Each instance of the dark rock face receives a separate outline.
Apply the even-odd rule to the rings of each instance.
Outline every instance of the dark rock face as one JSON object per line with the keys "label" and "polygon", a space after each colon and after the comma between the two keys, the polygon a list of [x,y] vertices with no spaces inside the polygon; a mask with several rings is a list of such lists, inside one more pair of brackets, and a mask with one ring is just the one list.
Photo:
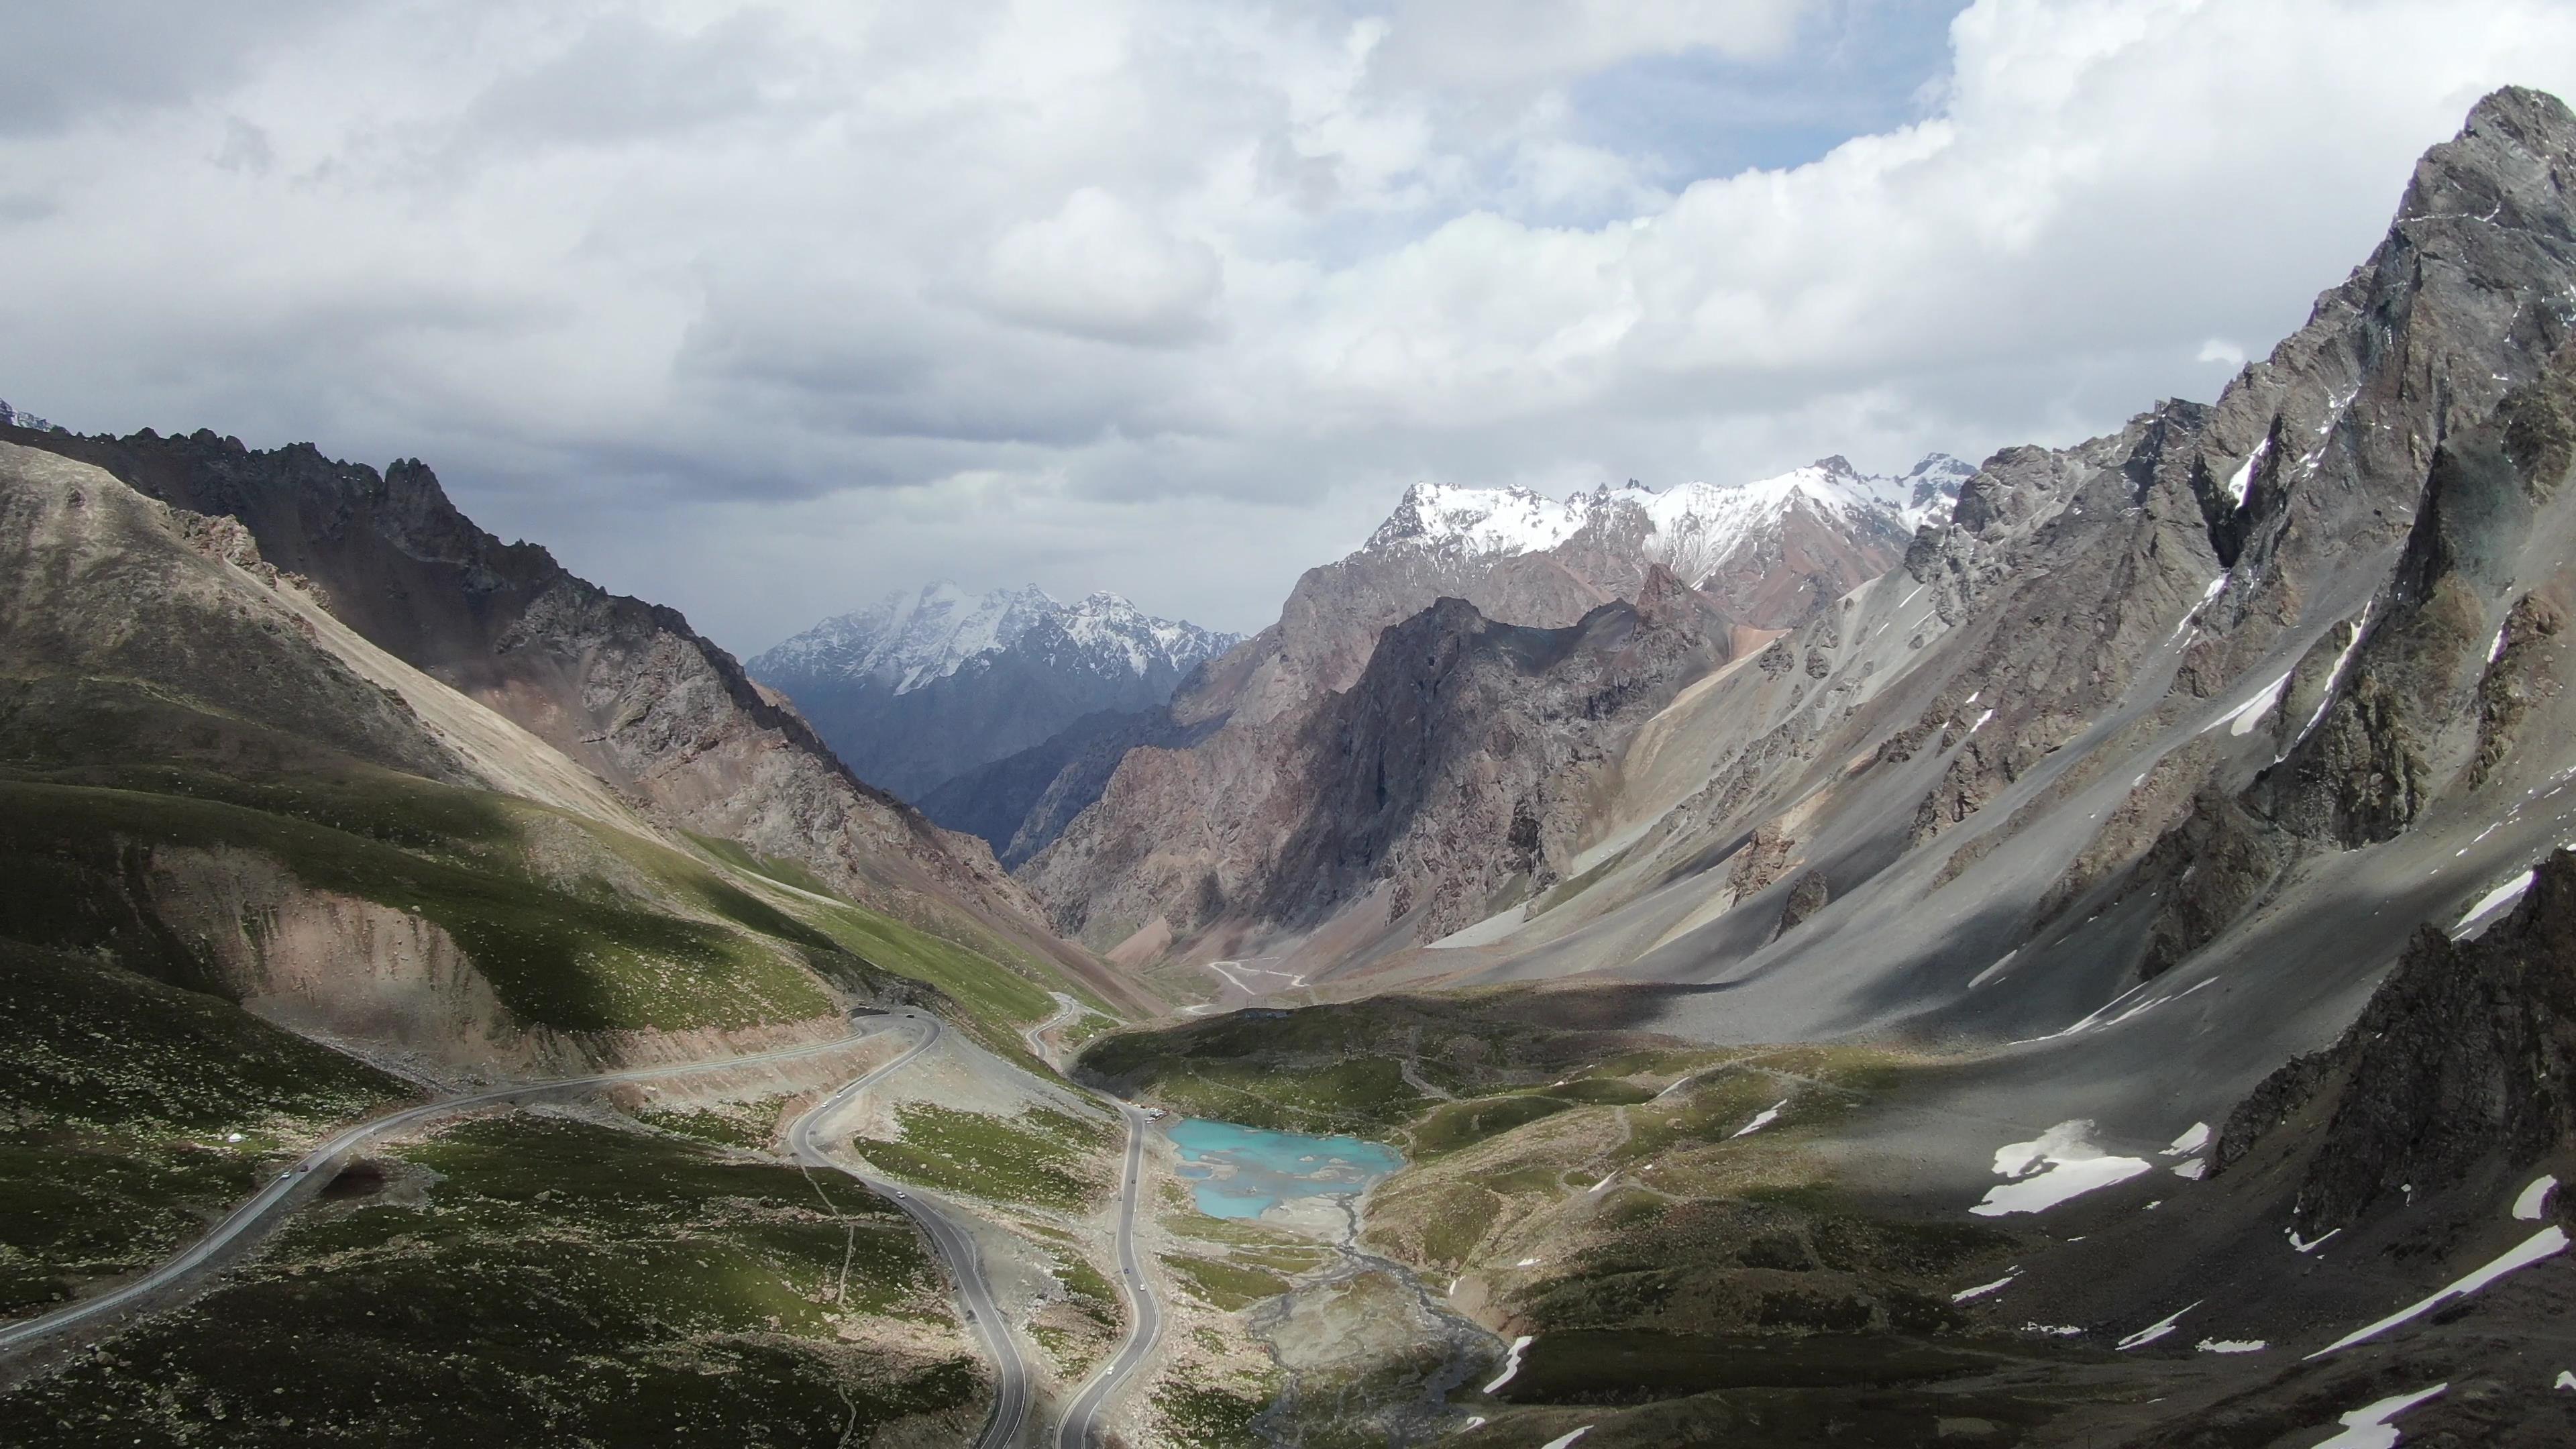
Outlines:
{"label": "dark rock face", "polygon": [[2490,1157],[2517,1169],[2576,1144],[2576,855],[2562,850],[2541,866],[2520,907],[2477,940],[2457,943],[2426,927],[2341,1040],[2323,1052],[2292,1062],[2270,1077],[2230,1116],[2215,1156],[2220,1168],[2244,1157],[2264,1136],[2295,1117],[2325,1118],[2298,1197],[2298,1229],[2307,1236],[2349,1225],[2375,1206],[2401,1196],[2406,1185],[2453,1182]]}
{"label": "dark rock face", "polygon": [[947,898],[1033,940],[1034,906],[978,843],[953,836],[848,772],[794,712],[762,694],[728,653],[693,632],[678,612],[605,591],[566,572],[539,546],[502,543],[456,510],[427,466],[407,459],[378,472],[327,458],[306,443],[263,453],[205,431],[184,437],[85,438],[11,428],[0,437],[98,466],[151,498],[245,526],[267,563],[316,581],[334,613],[378,646],[494,708],[674,823],[803,862],[862,897],[915,914]]}
{"label": "dark rock face", "polygon": [[1824,909],[1832,899],[1828,880],[1819,872],[1811,870],[1802,874],[1793,882],[1783,907],[1777,934],[1785,934]]}
{"label": "dark rock face", "polygon": [[1385,631],[1358,680],[1305,713],[1217,731],[1192,748],[1135,748],[1120,761],[1097,808],[1083,813],[1023,870],[1064,928],[1105,947],[1159,916],[1180,936],[1216,923],[1309,925],[1382,886],[1391,918],[1413,917],[1420,936],[1437,936],[1472,922],[1506,884],[1542,887],[1562,873],[1608,746],[1695,676],[1725,659],[1732,628],[1705,598],[1656,569],[1635,603],[1598,607],[1571,628],[1544,630],[1495,623],[1466,601],[1448,598]]}
{"label": "dark rock face", "polygon": [[1494,624],[1461,600],[1445,600],[1385,633],[1361,680],[1306,725],[1300,742],[1312,799],[1256,898],[1262,918],[1293,924],[1311,923],[1381,879],[1390,883],[1390,919],[1423,909],[1422,931],[1435,937],[1473,922],[1508,881],[1543,890],[1559,878],[1584,818],[1583,770],[1602,761],[1619,725],[1642,718],[1686,681],[1722,659],[1724,632],[1709,629],[1715,611],[1679,606],[1686,591],[1661,572],[1639,605],[1606,605],[1567,630],[1533,630]]}

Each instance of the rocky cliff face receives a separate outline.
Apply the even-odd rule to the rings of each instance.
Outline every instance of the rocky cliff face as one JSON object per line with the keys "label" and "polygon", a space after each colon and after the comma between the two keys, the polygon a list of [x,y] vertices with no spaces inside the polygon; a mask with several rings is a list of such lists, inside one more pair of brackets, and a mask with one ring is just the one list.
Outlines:
{"label": "rocky cliff face", "polygon": [[399,461],[384,472],[328,459],[307,444],[261,453],[206,431],[185,437],[84,438],[0,429],[0,438],[98,466],[152,498],[245,526],[267,562],[315,581],[333,612],[375,645],[494,708],[674,824],[804,863],[856,896],[916,917],[961,910],[1037,949],[1049,949],[1036,909],[979,842],[944,831],[843,767],[803,720],[760,692],[729,654],[693,632],[677,612],[607,592],[566,572],[540,546],[502,543],[457,511],[425,464]]}
{"label": "rocky cliff face", "polygon": [[[950,779],[1044,742],[1088,715],[1157,710],[1196,667],[1242,641],[1186,622],[1153,618],[1114,594],[1096,593],[1067,606],[1033,587],[970,598],[952,585],[936,584],[916,594],[894,594],[871,609],[826,621],[748,662],[753,677],[789,695],[832,748],[863,777],[920,804]],[[994,806],[966,806],[960,818],[983,819]],[[999,850],[1009,842],[1015,827],[986,835]],[[987,833],[932,813],[953,828]]]}
{"label": "rocky cliff face", "polygon": [[2268,1144],[2301,1152],[2306,1158],[2294,1209],[2303,1238],[2350,1226],[2372,1210],[2405,1203],[2415,1184],[2448,1185],[2497,1170],[2512,1176],[2576,1147],[2576,855],[2562,850],[2540,866],[2518,908],[2474,939],[2455,942],[2433,929],[2420,930],[2358,1018],[2332,1047],[2288,1063],[2261,1083],[2230,1116],[2213,1159],[2222,1171]]}
{"label": "rocky cliff face", "polygon": [[1659,568],[1650,571],[1637,602],[1602,605],[1568,628],[1545,630],[1496,623],[1466,601],[1447,598],[1385,630],[1359,678],[1303,713],[1218,730],[1192,748],[1138,748],[1124,756],[1102,797],[1024,870],[1067,928],[1106,946],[1158,920],[1182,938],[1220,926],[1304,928],[1379,892],[1378,920],[1406,922],[1416,935],[1439,936],[1477,919],[1500,893],[1543,888],[1563,874],[1615,743],[1688,681],[1729,657],[1734,629],[1710,601]]}

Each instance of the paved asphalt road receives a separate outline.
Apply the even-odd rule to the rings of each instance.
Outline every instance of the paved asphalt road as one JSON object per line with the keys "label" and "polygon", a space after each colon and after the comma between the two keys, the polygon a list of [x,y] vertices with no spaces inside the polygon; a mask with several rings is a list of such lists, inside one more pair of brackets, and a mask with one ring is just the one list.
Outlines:
{"label": "paved asphalt road", "polygon": [[902,1018],[929,1028],[921,1040],[898,1057],[838,1090],[798,1119],[787,1133],[791,1152],[801,1165],[840,1172],[892,1202],[919,1225],[956,1279],[960,1301],[995,1367],[997,1390],[993,1411],[976,1443],[980,1449],[1005,1449],[1017,1443],[1029,1417],[1032,1395],[1028,1371],[982,1269],[980,1253],[960,1211],[915,1189],[880,1178],[855,1164],[832,1157],[815,1138],[817,1123],[936,1043],[942,1029],[937,1019],[907,1014]]}
{"label": "paved asphalt road", "polygon": [[1078,1018],[1086,1009],[1081,1002],[1066,993],[1060,991],[1050,993],[1059,1005],[1056,1014],[1043,1022],[1023,1030],[1023,1038],[1032,1055],[1054,1066],[1054,1057],[1043,1041],[1044,1035]]}
{"label": "paved asphalt road", "polygon": [[1134,1231],[1141,1190],[1143,1148],[1149,1120],[1140,1108],[1117,1102],[1129,1130],[1116,1249],[1134,1324],[1127,1342],[1109,1364],[1079,1393],[1063,1417],[1056,1440],[1057,1449],[1088,1449],[1103,1404],[1118,1391],[1157,1345],[1162,1329],[1162,1309],[1152,1292],[1137,1253]]}
{"label": "paved asphalt road", "polygon": [[134,1281],[101,1295],[0,1330],[0,1355],[22,1349],[80,1323],[108,1315],[180,1283],[200,1271],[226,1249],[275,1224],[302,1186],[326,1179],[336,1160],[373,1138],[440,1116],[483,1106],[567,1090],[709,1072],[815,1055],[848,1047],[871,1033],[858,1032],[834,1042],[677,1066],[630,1070],[520,1085],[438,1101],[346,1128],[312,1150],[227,1216],[193,1246]]}

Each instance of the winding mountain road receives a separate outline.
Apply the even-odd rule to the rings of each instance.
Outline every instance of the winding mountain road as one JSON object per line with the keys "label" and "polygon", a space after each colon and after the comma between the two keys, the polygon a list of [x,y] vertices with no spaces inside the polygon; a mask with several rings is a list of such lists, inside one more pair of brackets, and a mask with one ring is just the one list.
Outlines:
{"label": "winding mountain road", "polygon": [[1023,1030],[1022,1036],[1032,1055],[1051,1066],[1057,1066],[1055,1058],[1044,1042],[1045,1035],[1077,1020],[1088,1009],[1078,1000],[1065,992],[1058,991],[1050,993],[1058,1004],[1058,1011],[1047,1020]]}
{"label": "winding mountain road", "polygon": [[1157,1345],[1162,1331],[1162,1311],[1147,1279],[1137,1251],[1134,1230],[1141,1192],[1143,1148],[1149,1120],[1143,1110],[1113,1098],[1128,1126],[1128,1141],[1122,1182],[1120,1216],[1116,1241],[1124,1291],[1130,1305],[1132,1324],[1129,1338],[1112,1360],[1077,1395],[1061,1420],[1056,1440],[1057,1449],[1088,1449],[1100,1412],[1111,1396],[1120,1390]]}
{"label": "winding mountain road", "polygon": [[628,1070],[523,1084],[445,1099],[347,1127],[318,1145],[225,1217],[192,1246],[127,1285],[0,1330],[0,1356],[23,1349],[84,1322],[101,1318],[178,1286],[205,1271],[226,1249],[251,1242],[281,1219],[303,1187],[327,1179],[326,1168],[371,1139],[442,1116],[485,1106],[576,1089],[726,1070],[840,1051],[874,1034],[860,1030],[832,1042],[675,1066]]}
{"label": "winding mountain road", "polygon": [[960,1210],[871,1173],[862,1166],[833,1157],[815,1140],[818,1123],[935,1044],[943,1026],[933,1017],[905,1017],[929,1028],[922,1039],[901,1055],[839,1089],[796,1120],[787,1131],[790,1150],[799,1165],[843,1173],[903,1211],[922,1229],[957,1281],[959,1299],[996,1371],[996,1395],[993,1410],[976,1442],[978,1449],[1004,1449],[1018,1442],[1031,1410],[1032,1395],[1028,1369],[984,1274],[979,1250]]}
{"label": "winding mountain road", "polygon": [[[275,1227],[341,1159],[374,1139],[445,1116],[578,1090],[744,1068],[845,1050],[886,1028],[872,1027],[833,1041],[714,1060],[545,1080],[440,1099],[343,1128],[303,1155],[186,1249],[126,1285],[0,1330],[0,1357],[27,1349],[76,1326],[134,1308],[211,1272],[228,1250],[247,1246]],[[944,1030],[937,1018],[905,1013],[894,1020],[927,1027],[920,1040],[892,1059],[838,1089],[790,1125],[787,1144],[799,1165],[839,1172],[892,1203],[918,1225],[956,1280],[961,1305],[996,1370],[994,1409],[976,1442],[980,1449],[1010,1449],[1026,1429],[1033,1401],[1029,1370],[985,1275],[979,1249],[961,1209],[832,1156],[817,1138],[818,1124],[933,1046]],[[1113,1098],[1103,1098],[1119,1109],[1128,1129],[1116,1242],[1123,1287],[1134,1323],[1118,1354],[1082,1389],[1060,1424],[1056,1442],[1065,1449],[1087,1449],[1102,1409],[1134,1374],[1161,1339],[1162,1310],[1147,1281],[1134,1236],[1141,1198],[1144,1139],[1150,1120],[1142,1110]],[[1039,1037],[1081,1015],[1082,1004],[1059,993],[1058,1016],[1024,1033],[1036,1055],[1046,1059]]]}

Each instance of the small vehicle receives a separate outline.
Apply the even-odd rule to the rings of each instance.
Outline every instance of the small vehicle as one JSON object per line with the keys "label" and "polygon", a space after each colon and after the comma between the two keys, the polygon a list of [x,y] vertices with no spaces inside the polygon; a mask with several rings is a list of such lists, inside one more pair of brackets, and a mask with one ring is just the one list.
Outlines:
{"label": "small vehicle", "polygon": [[1160,1108],[1153,1108],[1146,1111],[1145,1116],[1150,1121],[1159,1121],[1168,1115],[1167,1110]]}
{"label": "small vehicle", "polygon": [[908,1194],[902,1190],[898,1189],[894,1191],[893,1196],[900,1200],[908,1198]]}

